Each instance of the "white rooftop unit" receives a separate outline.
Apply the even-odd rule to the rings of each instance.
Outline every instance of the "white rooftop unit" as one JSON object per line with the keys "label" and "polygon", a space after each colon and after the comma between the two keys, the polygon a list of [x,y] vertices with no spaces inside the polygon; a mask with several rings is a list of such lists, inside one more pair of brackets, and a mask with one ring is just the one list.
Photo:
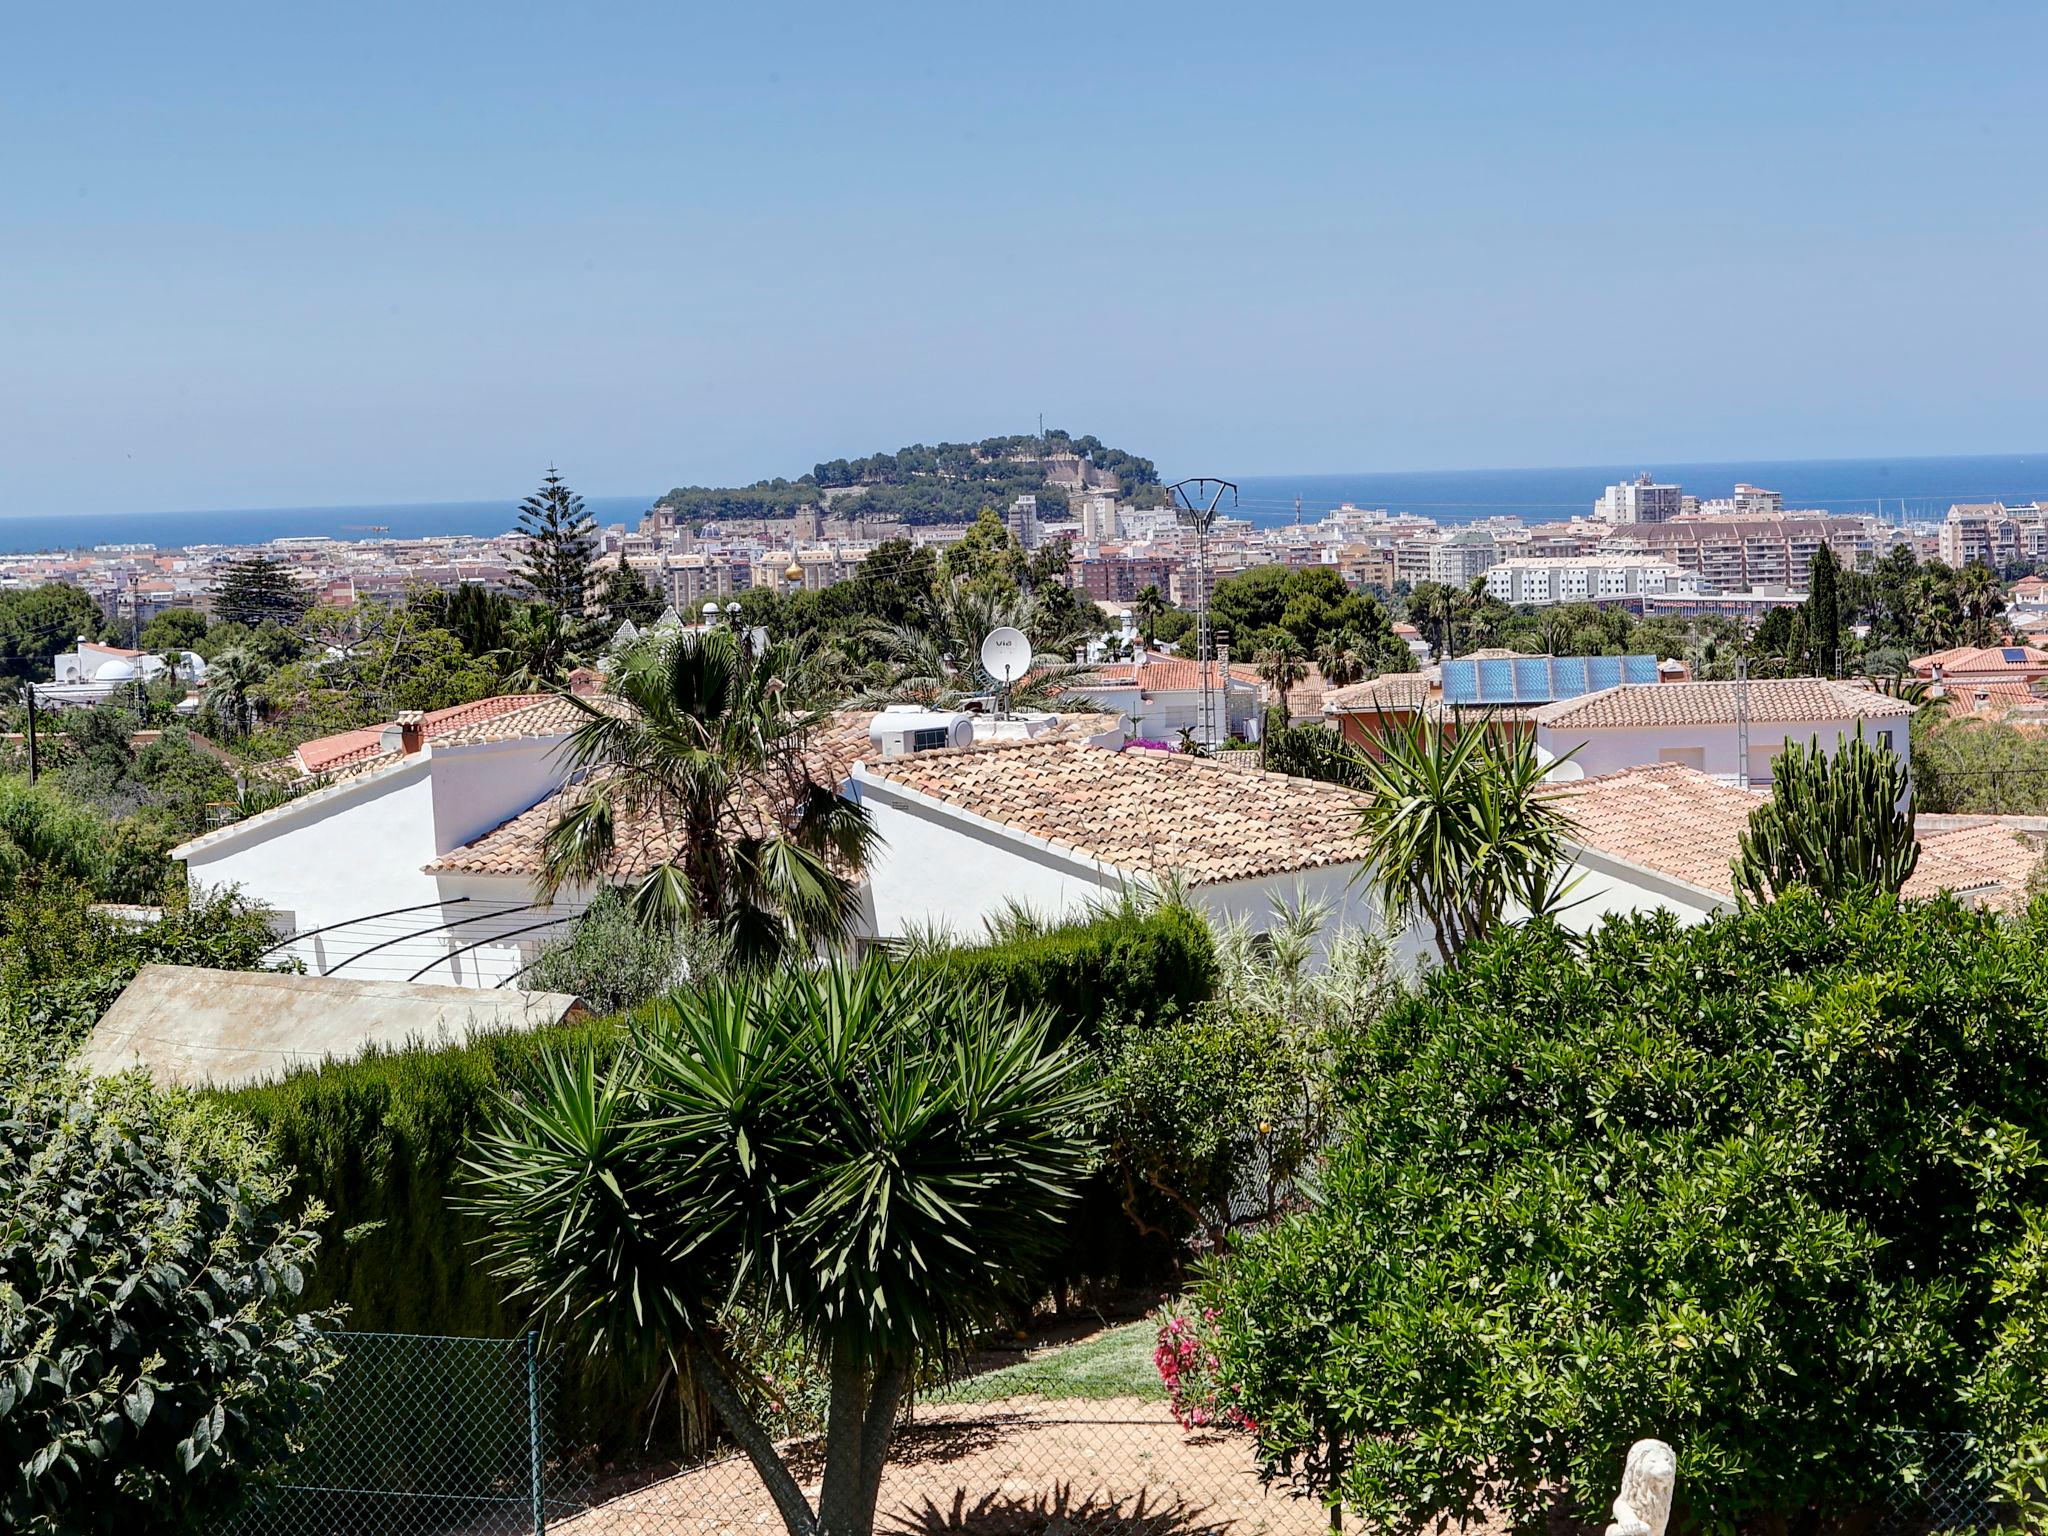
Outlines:
{"label": "white rooftop unit", "polygon": [[966,712],[930,710],[918,705],[890,705],[874,717],[869,732],[871,743],[883,757],[895,757],[951,747],[967,747],[974,744],[974,718]]}

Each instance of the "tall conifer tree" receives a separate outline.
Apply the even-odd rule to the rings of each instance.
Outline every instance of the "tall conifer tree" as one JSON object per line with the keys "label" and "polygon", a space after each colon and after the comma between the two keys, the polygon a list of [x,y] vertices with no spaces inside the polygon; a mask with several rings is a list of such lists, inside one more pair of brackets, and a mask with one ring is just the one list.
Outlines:
{"label": "tall conifer tree", "polygon": [[552,465],[540,489],[520,503],[519,530],[529,542],[517,576],[520,585],[535,599],[557,609],[571,625],[583,623],[597,552],[597,532],[580,496],[570,489]]}

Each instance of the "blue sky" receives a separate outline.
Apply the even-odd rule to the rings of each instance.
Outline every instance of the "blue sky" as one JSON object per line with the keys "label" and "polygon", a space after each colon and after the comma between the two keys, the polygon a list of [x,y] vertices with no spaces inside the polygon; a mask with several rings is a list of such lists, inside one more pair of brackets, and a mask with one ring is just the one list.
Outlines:
{"label": "blue sky", "polygon": [[1171,472],[1227,474],[2048,449],[2048,121],[2039,86],[2048,8],[2017,5],[1134,5],[563,5],[38,7],[11,17],[0,100],[0,439],[14,512],[482,498],[522,491],[551,459],[591,494],[799,473],[821,457],[1057,424],[1153,455]]}

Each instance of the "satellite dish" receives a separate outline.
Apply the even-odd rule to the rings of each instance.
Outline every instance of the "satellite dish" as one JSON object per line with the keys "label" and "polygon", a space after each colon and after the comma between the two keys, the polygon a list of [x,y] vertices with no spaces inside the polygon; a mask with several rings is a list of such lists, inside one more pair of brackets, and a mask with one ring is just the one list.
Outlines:
{"label": "satellite dish", "polygon": [[1020,678],[1030,669],[1032,657],[1031,643],[1022,632],[1012,627],[1004,626],[991,630],[979,649],[982,667],[996,680],[1006,686]]}

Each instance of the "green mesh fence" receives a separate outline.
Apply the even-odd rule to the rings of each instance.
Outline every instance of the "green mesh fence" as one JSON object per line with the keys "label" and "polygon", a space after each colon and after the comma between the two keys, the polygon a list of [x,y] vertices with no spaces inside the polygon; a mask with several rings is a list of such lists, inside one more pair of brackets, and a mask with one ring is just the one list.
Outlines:
{"label": "green mesh fence", "polygon": [[[532,1342],[344,1332],[341,1361],[303,1453],[240,1521],[233,1536],[698,1536],[783,1529],[752,1464],[727,1448],[678,1458],[613,1447],[600,1426],[562,1422],[559,1355]],[[1248,1437],[1226,1426],[1177,1423],[1154,1365],[1155,1324],[1089,1320],[1035,1341],[995,1340],[958,1374],[924,1383],[904,1408],[890,1447],[875,1524],[888,1536],[1322,1536],[1330,1530],[1329,1511],[1258,1481]],[[1993,1531],[2000,1516],[1980,1445],[1965,1435],[1886,1435],[1895,1480],[1869,1529],[1877,1536]],[[808,1500],[816,1500],[820,1478],[815,1401],[799,1403],[793,1391],[772,1430]]]}

